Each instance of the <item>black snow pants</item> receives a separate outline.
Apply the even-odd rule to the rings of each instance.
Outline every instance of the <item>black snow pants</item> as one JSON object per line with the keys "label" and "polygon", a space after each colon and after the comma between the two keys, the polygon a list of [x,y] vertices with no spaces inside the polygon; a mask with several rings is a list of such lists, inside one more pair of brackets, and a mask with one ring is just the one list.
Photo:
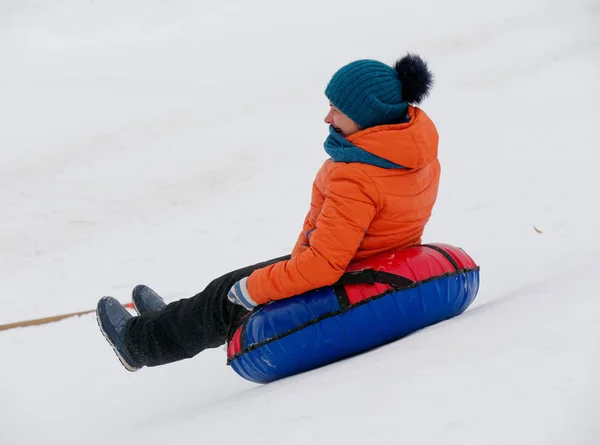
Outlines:
{"label": "black snow pants", "polygon": [[239,280],[250,275],[253,271],[278,262],[290,259],[289,255],[230,272],[214,280],[201,292],[190,298],[179,300],[171,303],[161,312],[144,314],[133,318],[126,327],[125,342],[133,357],[140,365],[157,366],[192,357],[205,349],[219,347],[227,341],[227,335],[231,324],[236,322],[249,313],[244,307],[231,303],[227,297],[230,288]]}

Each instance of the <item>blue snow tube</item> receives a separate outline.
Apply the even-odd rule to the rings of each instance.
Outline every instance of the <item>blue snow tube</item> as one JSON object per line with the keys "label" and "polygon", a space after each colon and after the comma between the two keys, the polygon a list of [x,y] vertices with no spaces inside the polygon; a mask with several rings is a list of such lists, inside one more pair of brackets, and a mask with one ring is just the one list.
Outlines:
{"label": "blue snow tube", "polygon": [[287,299],[273,302],[258,308],[233,327],[228,343],[228,364],[242,377],[255,383],[266,383],[318,367],[374,348],[403,337],[415,331],[462,314],[475,299],[479,286],[479,267],[462,249],[444,244],[429,244],[416,246],[387,253],[352,264],[338,283]]}

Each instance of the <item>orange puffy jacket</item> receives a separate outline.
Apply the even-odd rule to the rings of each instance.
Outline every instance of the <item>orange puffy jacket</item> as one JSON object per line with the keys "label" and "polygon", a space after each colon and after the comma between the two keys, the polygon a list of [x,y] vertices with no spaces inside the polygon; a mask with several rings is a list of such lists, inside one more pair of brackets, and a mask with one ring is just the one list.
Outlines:
{"label": "orange puffy jacket", "polygon": [[440,166],[437,159],[438,135],[435,125],[421,109],[409,106],[410,121],[406,123],[373,127],[353,134],[346,138],[355,146],[406,168],[387,169],[367,164],[326,161],[317,174],[313,185],[310,211],[305,220],[303,229],[289,259],[254,271],[248,279],[248,291],[253,300],[259,304],[290,297],[314,289],[335,283],[343,274],[351,261],[363,259],[379,253],[420,243],[424,228],[429,219],[437,197],[440,172]]}

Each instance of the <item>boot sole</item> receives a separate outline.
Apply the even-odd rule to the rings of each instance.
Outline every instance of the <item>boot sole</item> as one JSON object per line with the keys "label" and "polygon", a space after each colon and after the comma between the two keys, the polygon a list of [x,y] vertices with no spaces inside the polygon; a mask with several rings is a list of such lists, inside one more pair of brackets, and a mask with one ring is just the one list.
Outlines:
{"label": "boot sole", "polygon": [[142,368],[137,368],[132,366],[125,361],[118,350],[114,345],[105,331],[102,325],[98,311],[96,311],[96,320],[99,327],[104,337],[111,347],[124,368],[131,372],[135,372]]}
{"label": "boot sole", "polygon": [[132,304],[134,309],[138,315],[142,315],[142,312],[141,312],[136,304],[135,299],[132,299]]}

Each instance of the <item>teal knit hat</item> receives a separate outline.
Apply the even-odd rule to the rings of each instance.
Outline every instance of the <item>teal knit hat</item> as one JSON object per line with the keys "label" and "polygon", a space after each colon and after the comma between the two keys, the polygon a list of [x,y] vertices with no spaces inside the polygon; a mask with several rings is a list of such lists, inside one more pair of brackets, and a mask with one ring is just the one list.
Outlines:
{"label": "teal knit hat", "polygon": [[333,105],[356,123],[363,129],[380,125],[400,123],[406,120],[409,103],[418,103],[427,96],[434,77],[428,69],[426,64],[419,56],[409,54],[403,58],[397,61],[393,67],[374,60],[360,60],[347,64],[336,72],[326,87],[325,94]]}

